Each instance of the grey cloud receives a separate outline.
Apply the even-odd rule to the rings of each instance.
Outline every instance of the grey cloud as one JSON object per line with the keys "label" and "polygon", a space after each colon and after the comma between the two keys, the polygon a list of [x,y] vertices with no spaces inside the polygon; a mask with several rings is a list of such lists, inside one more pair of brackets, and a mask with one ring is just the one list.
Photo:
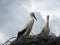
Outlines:
{"label": "grey cloud", "polygon": [[48,0],[44,3],[46,3],[46,9],[51,10],[55,10],[60,8],[60,1],[56,0]]}
{"label": "grey cloud", "polygon": [[60,9],[60,1],[58,0],[33,0],[37,3],[38,1],[39,3],[42,2],[42,5],[43,3],[45,7],[43,7],[47,9],[45,10],[53,10]]}
{"label": "grey cloud", "polygon": [[[21,6],[17,4],[19,4],[17,0],[12,1],[12,0],[10,1],[12,2],[6,0],[2,3],[1,1],[3,0],[0,0],[1,3],[0,4],[1,9],[0,7],[1,11],[0,9],[0,32],[2,32],[8,36],[8,37],[12,37],[13,35],[17,36],[14,34],[17,34],[17,31],[20,29],[18,29],[21,24],[25,21],[27,20],[27,16],[30,17],[27,15],[27,11]],[[10,2],[10,4],[8,3]],[[7,1],[7,2],[6,3],[6,1]],[[2,5],[3,6],[1,6],[1,5]]]}
{"label": "grey cloud", "polygon": [[59,34],[60,30],[60,19],[58,18],[56,18],[50,21],[50,26],[51,32],[55,34],[56,36],[57,32],[59,36],[60,32]]}

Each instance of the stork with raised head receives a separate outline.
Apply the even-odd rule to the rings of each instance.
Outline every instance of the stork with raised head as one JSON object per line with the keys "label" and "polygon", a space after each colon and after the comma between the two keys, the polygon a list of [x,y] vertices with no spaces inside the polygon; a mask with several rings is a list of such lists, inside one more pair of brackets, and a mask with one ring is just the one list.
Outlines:
{"label": "stork with raised head", "polygon": [[20,31],[18,32],[17,39],[18,39],[22,36],[28,36],[30,33],[32,29],[34,22],[34,17],[37,21],[37,18],[36,18],[34,13],[32,13],[34,12],[30,13],[30,20],[27,20],[29,21],[25,23],[20,27]]}
{"label": "stork with raised head", "polygon": [[47,15],[46,23],[44,24],[41,30],[42,32],[40,33],[44,36],[48,36],[50,31],[49,26],[49,15]]}

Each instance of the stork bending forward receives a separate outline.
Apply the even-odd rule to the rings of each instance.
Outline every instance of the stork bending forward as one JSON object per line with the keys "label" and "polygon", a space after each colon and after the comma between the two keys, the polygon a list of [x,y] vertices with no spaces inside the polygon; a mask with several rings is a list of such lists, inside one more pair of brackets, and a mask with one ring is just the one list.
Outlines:
{"label": "stork bending forward", "polygon": [[30,14],[30,20],[27,20],[29,21],[25,23],[20,27],[20,31],[18,32],[17,39],[18,39],[22,36],[28,36],[30,33],[32,29],[34,22],[34,17],[37,21],[37,19],[34,14],[33,12],[31,13]]}
{"label": "stork bending forward", "polygon": [[50,31],[49,26],[49,16],[48,14],[46,21],[46,22],[43,26],[41,30],[41,32],[42,30],[41,35],[46,36],[48,36]]}

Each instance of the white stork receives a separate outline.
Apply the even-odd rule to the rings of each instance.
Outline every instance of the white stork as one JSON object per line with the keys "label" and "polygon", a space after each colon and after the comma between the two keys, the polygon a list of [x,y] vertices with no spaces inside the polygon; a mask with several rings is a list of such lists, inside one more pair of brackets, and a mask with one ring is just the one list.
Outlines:
{"label": "white stork", "polygon": [[28,36],[30,33],[32,29],[34,22],[34,17],[37,21],[37,19],[34,14],[33,12],[31,13],[30,14],[30,20],[27,20],[29,21],[25,23],[20,27],[20,31],[18,32],[17,39],[19,39],[21,35],[22,36]]}
{"label": "white stork", "polygon": [[46,23],[44,24],[41,30],[41,32],[42,30],[41,35],[46,36],[48,36],[50,31],[49,26],[49,15],[47,15]]}

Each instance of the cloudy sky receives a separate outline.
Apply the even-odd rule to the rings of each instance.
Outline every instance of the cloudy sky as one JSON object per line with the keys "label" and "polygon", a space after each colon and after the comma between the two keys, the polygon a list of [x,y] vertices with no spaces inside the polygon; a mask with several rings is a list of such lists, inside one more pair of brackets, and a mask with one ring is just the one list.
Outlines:
{"label": "cloudy sky", "polygon": [[29,13],[33,11],[34,12],[36,17],[37,17],[37,19],[39,20],[35,21],[32,31],[34,34],[38,34],[41,30],[40,30],[42,25],[44,24],[45,20],[47,15],[50,15],[50,28],[51,30],[49,31],[53,32],[57,37],[60,33],[60,30],[59,32],[60,26],[60,0],[0,0],[0,43],[3,43],[8,39],[14,36],[16,36],[19,30],[20,26],[30,18]]}

